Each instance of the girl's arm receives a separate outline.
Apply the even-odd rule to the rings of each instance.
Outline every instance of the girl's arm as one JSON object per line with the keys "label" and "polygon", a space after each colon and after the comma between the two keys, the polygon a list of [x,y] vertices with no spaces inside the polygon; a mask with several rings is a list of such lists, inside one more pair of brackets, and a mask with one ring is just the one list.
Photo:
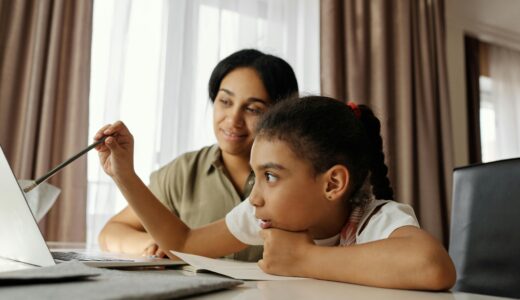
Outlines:
{"label": "girl's arm", "polygon": [[229,231],[223,219],[196,229],[191,229],[180,220],[176,215],[172,213],[157,199],[140,179],[137,175],[133,175],[123,178],[117,178],[116,183],[124,196],[141,221],[147,231],[157,242],[160,248],[165,250],[170,258],[174,258],[173,254],[166,250],[173,250],[211,257],[219,257],[234,253],[246,248],[246,245],[237,240]]}
{"label": "girl's arm", "polygon": [[188,227],[175,215],[168,210],[152,193],[135,173],[133,166],[133,137],[122,122],[118,121],[112,125],[108,125],[100,129],[94,138],[98,140],[104,135],[110,135],[103,144],[97,147],[101,164],[104,170],[114,181],[146,230],[158,244],[160,248],[166,251],[169,257],[176,258],[167,250],[174,250],[212,257],[219,257],[234,253],[247,247],[237,239],[229,232],[224,219],[193,230]]}
{"label": "girl's arm", "polygon": [[446,290],[453,286],[456,276],[455,269],[452,262],[444,248],[431,236],[425,232],[413,226],[407,226],[396,229],[389,238],[364,244],[344,247],[324,247],[315,245],[306,233],[292,233],[279,230],[265,230],[261,233],[264,237],[264,258],[259,263],[261,268],[268,273],[297,276],[345,282],[378,287],[406,289],[435,290]]}

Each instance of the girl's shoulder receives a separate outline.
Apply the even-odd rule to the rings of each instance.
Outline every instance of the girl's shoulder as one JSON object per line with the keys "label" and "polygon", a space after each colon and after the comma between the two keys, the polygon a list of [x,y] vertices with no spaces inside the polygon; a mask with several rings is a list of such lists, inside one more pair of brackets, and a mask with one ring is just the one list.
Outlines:
{"label": "girl's shoulder", "polygon": [[359,224],[356,236],[356,240],[358,244],[388,238],[392,232],[398,228],[405,226],[411,226],[420,227],[414,212],[413,208],[409,205],[391,200],[384,200],[372,199],[366,206],[363,216]]}

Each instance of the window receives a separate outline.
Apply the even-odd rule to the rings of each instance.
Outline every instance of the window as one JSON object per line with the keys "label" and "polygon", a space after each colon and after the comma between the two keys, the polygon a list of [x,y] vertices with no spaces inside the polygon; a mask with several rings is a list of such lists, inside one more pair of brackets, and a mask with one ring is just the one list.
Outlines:
{"label": "window", "polygon": [[[160,106],[158,85],[161,81],[161,60],[163,39],[163,15],[164,3],[160,1],[133,1],[126,3],[119,1],[95,1],[94,10],[91,67],[91,78],[89,124],[89,137],[92,138],[100,127],[120,119],[124,121],[135,136],[135,157],[140,158],[133,160],[137,174],[149,174],[154,166],[155,136],[150,133],[155,131],[158,125],[156,118]],[[96,242],[98,232],[109,217],[126,206],[126,202],[120,193],[117,193],[111,180],[101,169],[96,152],[90,152],[88,158],[87,242]]]}
{"label": "window", "polygon": [[495,148],[496,142],[495,109],[492,97],[492,83],[491,78],[484,76],[479,76],[480,92],[480,107],[479,111],[480,115],[480,122],[482,161],[485,162],[493,161],[497,159],[496,150]]}
{"label": "window", "polygon": [[[319,0],[282,1],[276,0],[224,0],[220,1],[206,0],[149,1],[141,0],[108,0],[94,2],[94,22],[91,67],[90,118],[89,137],[93,136],[102,125],[122,119],[134,134],[135,144],[134,162],[136,171],[146,183],[151,172],[184,152],[198,149],[215,142],[212,126],[212,108],[207,93],[207,85],[211,71],[218,61],[235,51],[244,48],[255,48],[284,58],[294,67],[301,91],[319,94]],[[88,180],[87,243],[96,243],[98,233],[110,217],[127,205],[109,177],[101,171],[96,152],[88,155]]]}
{"label": "window", "polygon": [[481,59],[480,57],[481,70],[479,79],[480,99],[480,108],[479,106],[481,139],[482,161],[485,162],[511,158],[520,157],[520,88],[517,86],[520,79],[520,51],[499,46],[480,42],[480,47]]}

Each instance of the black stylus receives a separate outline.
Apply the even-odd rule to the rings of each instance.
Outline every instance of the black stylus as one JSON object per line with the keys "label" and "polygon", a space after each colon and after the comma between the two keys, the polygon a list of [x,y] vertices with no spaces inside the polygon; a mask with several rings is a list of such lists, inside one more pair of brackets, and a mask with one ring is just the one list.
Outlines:
{"label": "black stylus", "polygon": [[64,167],[66,166],[81,156],[97,146],[103,143],[108,136],[105,136],[101,138],[101,139],[90,145],[86,148],[67,160],[56,167],[54,168],[46,174],[37,179],[30,185],[24,188],[23,191],[26,193],[30,191],[46,180],[52,176]]}

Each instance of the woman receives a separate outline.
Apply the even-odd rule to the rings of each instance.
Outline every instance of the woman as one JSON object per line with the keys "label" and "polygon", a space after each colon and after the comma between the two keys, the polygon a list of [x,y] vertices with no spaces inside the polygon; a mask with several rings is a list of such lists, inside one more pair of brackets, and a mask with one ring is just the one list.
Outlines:
{"label": "woman", "polygon": [[[254,180],[249,163],[250,153],[254,138],[254,129],[261,115],[273,104],[283,99],[297,95],[298,87],[295,75],[289,64],[280,58],[251,49],[246,49],[234,53],[219,62],[212,73],[209,82],[209,96],[214,105],[213,124],[217,145],[205,147],[200,150],[182,155],[152,174],[150,180],[150,189],[159,200],[189,226],[198,227],[223,218],[229,211],[248,196],[253,186]],[[166,256],[145,229],[131,207],[127,207],[110,219],[101,232],[99,238],[100,245],[103,250],[130,253],[142,253],[146,255]],[[256,261],[261,258],[262,252],[261,247],[251,247],[233,255],[234,259]],[[102,158],[107,153],[99,152],[101,162],[106,160]]]}

